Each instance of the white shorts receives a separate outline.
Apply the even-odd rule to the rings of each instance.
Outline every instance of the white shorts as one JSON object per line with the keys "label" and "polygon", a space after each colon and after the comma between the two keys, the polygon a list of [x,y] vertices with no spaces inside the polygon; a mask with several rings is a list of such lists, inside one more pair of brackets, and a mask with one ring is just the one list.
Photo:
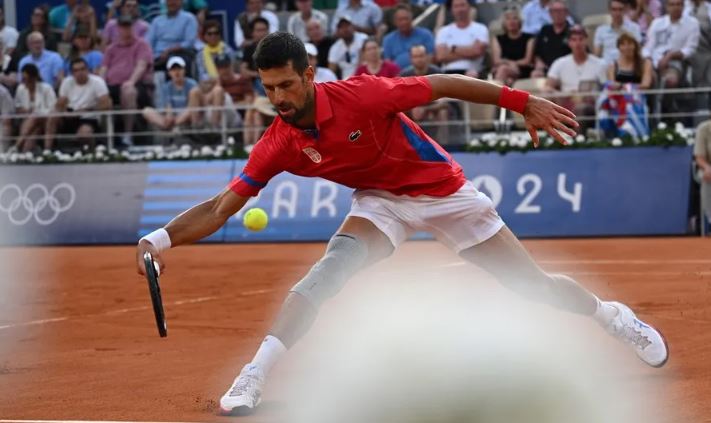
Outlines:
{"label": "white shorts", "polygon": [[352,206],[349,216],[361,217],[370,221],[389,238],[394,247],[397,247],[416,231],[430,232],[436,239],[458,253],[463,250],[476,245],[494,236],[505,224],[496,211],[491,200],[485,194],[478,191],[471,182],[467,181],[457,192],[445,197],[395,195],[382,190],[358,190],[354,192]]}

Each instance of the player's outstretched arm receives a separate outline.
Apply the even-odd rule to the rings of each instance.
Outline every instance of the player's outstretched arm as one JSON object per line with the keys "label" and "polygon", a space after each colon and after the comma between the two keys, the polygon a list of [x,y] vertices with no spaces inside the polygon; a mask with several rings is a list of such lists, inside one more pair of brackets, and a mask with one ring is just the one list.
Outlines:
{"label": "player's outstretched arm", "polygon": [[145,272],[143,260],[143,254],[147,251],[151,252],[155,261],[159,263],[161,274],[166,267],[160,253],[171,247],[195,242],[212,234],[222,227],[230,217],[239,211],[246,203],[249,198],[240,196],[227,188],[216,196],[187,210],[176,217],[163,228],[157,230],[143,238],[138,242],[136,259],[138,273],[143,275]]}
{"label": "player's outstretched arm", "polygon": [[543,129],[561,144],[568,144],[559,132],[575,136],[575,129],[580,125],[575,121],[576,117],[574,113],[548,100],[523,92],[478,79],[460,75],[454,75],[435,74],[427,76],[432,88],[432,100],[443,98],[452,98],[475,103],[490,104],[497,105],[521,113],[525,120],[526,126],[535,146],[539,145],[537,130]]}

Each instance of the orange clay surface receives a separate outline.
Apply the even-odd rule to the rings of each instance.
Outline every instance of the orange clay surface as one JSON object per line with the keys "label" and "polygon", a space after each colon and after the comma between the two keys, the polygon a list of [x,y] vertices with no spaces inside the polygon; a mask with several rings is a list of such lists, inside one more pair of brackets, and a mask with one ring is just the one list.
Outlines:
{"label": "orange clay surface", "polygon": [[[179,421],[222,422],[281,422],[286,411],[278,380],[290,374],[289,355],[299,354],[299,345],[273,370],[261,410],[251,417],[218,417],[216,403],[243,364],[251,358],[288,290],[322,254],[325,244],[244,244],[240,245],[202,245],[179,248],[166,253],[168,268],[161,281],[168,322],[168,338],[160,339],[157,334],[145,281],[135,273],[133,246],[90,247],[0,248],[0,264],[3,268],[0,301],[0,419]],[[647,368],[622,346],[619,354],[629,354],[627,379],[646,381],[661,398],[648,406],[676,413],[675,422],[711,421],[711,240],[695,238],[645,238],[633,239],[533,240],[524,243],[545,270],[570,274],[601,297],[621,300],[636,310],[639,316],[663,330],[673,355],[664,369]],[[368,290],[367,276],[413,264],[441,270],[445,280],[448,269],[463,268],[459,258],[435,242],[407,242],[393,257],[357,277],[341,294],[325,306],[306,342],[328,319],[342,311],[333,305],[359,290]],[[472,286],[494,284],[473,267],[470,271]],[[614,340],[603,334],[599,342],[614,344]],[[473,295],[472,305],[487,299]]]}

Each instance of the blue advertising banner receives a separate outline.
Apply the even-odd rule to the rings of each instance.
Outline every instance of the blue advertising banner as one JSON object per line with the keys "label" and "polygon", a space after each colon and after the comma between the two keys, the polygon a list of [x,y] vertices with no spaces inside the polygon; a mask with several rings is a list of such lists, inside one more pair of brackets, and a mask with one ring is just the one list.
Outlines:
{"label": "blue advertising banner", "polygon": [[[689,148],[640,148],[623,149],[579,150],[499,154],[472,154],[460,153],[453,155],[477,187],[491,197],[501,216],[517,235],[524,237],[653,235],[682,234],[686,232],[690,175],[691,152]],[[352,190],[321,179],[299,177],[284,173],[272,179],[258,197],[251,199],[243,211],[234,216],[222,230],[211,237],[208,241],[292,241],[325,240],[336,230],[349,210]],[[154,163],[150,165],[140,236],[160,226],[191,205],[203,201],[223,189],[232,177],[239,174],[246,161],[218,162]],[[250,232],[241,225],[242,213],[250,207],[262,207],[270,216],[270,225],[262,232]],[[174,172],[171,180],[163,180],[165,172]],[[156,207],[162,207],[159,214]]]}

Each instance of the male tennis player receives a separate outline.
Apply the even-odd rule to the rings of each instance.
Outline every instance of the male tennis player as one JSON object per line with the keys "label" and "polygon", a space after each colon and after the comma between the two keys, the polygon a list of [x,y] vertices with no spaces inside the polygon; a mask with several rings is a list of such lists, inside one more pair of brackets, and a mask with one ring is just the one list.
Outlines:
{"label": "male tennis player", "polygon": [[143,274],[143,252],[150,251],[163,270],[162,252],[173,246],[193,243],[215,232],[277,174],[285,170],[297,175],[321,177],[354,188],[352,209],[326,248],[325,254],[290,291],[271,329],[251,361],[244,368],[219,403],[224,414],[251,412],[259,403],[266,375],[278,359],[309,329],[321,304],[338,293],[353,273],[391,254],[413,231],[427,231],[464,258],[490,272],[507,287],[524,296],[572,312],[590,316],[610,332],[633,346],[640,359],[656,368],[666,363],[669,353],[661,333],[636,318],[631,309],[617,302],[604,302],[567,276],[547,274],[535,263],[493,208],[491,200],[466,180],[459,164],[402,112],[444,97],[477,103],[496,104],[523,114],[534,144],[538,145],[537,129],[543,129],[560,142],[566,143],[558,131],[574,136],[575,114],[544,99],[472,78],[456,75],[438,75],[393,79],[364,76],[331,83],[314,84],[314,69],[309,66],[304,44],[291,33],[276,32],[263,39],[256,48],[255,61],[266,92],[279,114],[254,148],[243,171],[221,194],[184,212],[164,227],[139,240],[137,251],[138,272]]}

